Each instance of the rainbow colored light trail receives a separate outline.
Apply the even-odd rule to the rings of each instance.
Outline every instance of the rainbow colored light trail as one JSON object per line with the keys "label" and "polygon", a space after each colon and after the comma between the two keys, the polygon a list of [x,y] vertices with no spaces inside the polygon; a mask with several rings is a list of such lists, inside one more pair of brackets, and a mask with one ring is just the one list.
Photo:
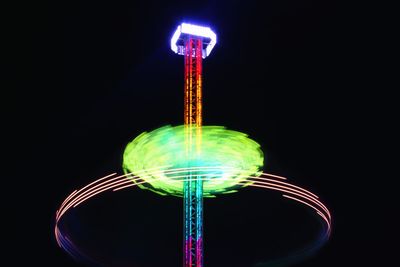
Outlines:
{"label": "rainbow colored light trail", "polygon": [[[112,173],[93,182],[79,189],[73,191],[62,203],[56,213],[56,221],[54,231],[58,245],[72,255],[76,253],[71,241],[63,234],[59,227],[59,224],[62,218],[70,209],[75,208],[97,195],[107,191],[117,191],[131,187],[137,186],[148,182],[143,180],[139,175],[134,176],[130,173],[122,175],[117,175],[116,173]],[[318,196],[308,190],[290,183],[283,177],[263,172],[261,176],[251,176],[240,184],[248,186],[278,191],[281,192],[284,198],[295,201],[309,208],[313,209],[316,213],[325,223],[325,234],[327,238],[331,235],[331,215],[327,207],[320,201]],[[200,177],[201,180],[205,181],[213,179],[216,180],[225,178],[215,178],[215,172],[211,178],[207,178],[207,171],[213,171],[220,166],[211,166],[209,167],[201,167],[181,168],[171,169],[167,171],[162,167],[153,170],[154,174],[158,172],[166,172],[174,175],[169,177],[173,178],[177,182],[186,181],[187,177],[185,174],[189,171],[205,172],[195,177]]]}

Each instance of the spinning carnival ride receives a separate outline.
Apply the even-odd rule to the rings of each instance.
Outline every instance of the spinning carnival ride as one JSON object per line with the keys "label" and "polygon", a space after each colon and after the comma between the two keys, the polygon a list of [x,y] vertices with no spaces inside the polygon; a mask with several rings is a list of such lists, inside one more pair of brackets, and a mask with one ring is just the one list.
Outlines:
{"label": "spinning carnival ride", "polygon": [[183,266],[188,267],[203,267],[203,197],[214,197],[220,194],[232,193],[244,187],[256,187],[280,192],[283,197],[297,202],[313,210],[324,223],[324,241],[329,238],[331,231],[331,214],[327,208],[314,193],[288,182],[285,177],[262,172],[264,157],[259,144],[243,133],[227,129],[221,126],[202,126],[202,59],[208,57],[217,41],[216,35],[210,28],[184,23],[176,29],[171,40],[171,49],[176,53],[184,56],[184,126],[167,126],[141,134],[126,146],[123,157],[123,175],[111,174],[101,178],[71,193],[64,201],[56,212],[55,223],[55,235],[58,245],[74,257],[77,249],[63,231],[60,223],[70,210],[81,205],[95,196],[108,191],[117,191],[128,188],[137,187],[155,192],[162,195],[170,195],[183,198],[184,206],[184,223]]}

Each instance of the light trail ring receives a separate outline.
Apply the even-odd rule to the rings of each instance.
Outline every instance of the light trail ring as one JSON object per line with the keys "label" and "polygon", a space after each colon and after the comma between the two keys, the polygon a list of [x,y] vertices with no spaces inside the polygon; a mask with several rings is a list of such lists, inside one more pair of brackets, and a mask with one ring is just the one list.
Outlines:
{"label": "light trail ring", "polygon": [[[147,189],[163,195],[183,196],[183,180],[171,177],[175,174],[169,174],[171,170],[197,166],[197,170],[191,169],[190,173],[181,172],[181,176],[208,175],[202,184],[202,191],[203,197],[209,197],[230,192],[247,185],[246,181],[248,176],[259,176],[264,162],[264,156],[259,144],[255,141],[249,138],[247,134],[233,130],[229,130],[222,126],[204,126],[200,127],[179,125],[181,126],[165,126],[149,132],[142,133],[126,146],[123,156],[123,169],[125,173],[132,173],[141,177],[146,182],[138,185],[141,189]],[[157,168],[164,169],[157,172],[152,171]],[[211,170],[210,166],[216,167]],[[187,151],[196,151],[191,153]]]}
{"label": "light trail ring", "polygon": [[[139,176],[133,176],[130,173],[122,175],[118,175],[114,173],[97,180],[79,189],[73,191],[62,203],[56,213],[54,233],[58,245],[69,254],[75,257],[80,254],[79,249],[74,246],[71,240],[66,237],[60,228],[60,223],[62,219],[70,210],[83,204],[94,197],[106,192],[110,191],[114,192],[147,183]],[[318,196],[308,190],[288,182],[286,178],[279,176],[266,173],[263,173],[259,176],[252,176],[242,183],[251,187],[255,187],[280,192],[283,198],[299,203],[312,210],[324,223],[324,234],[323,239],[327,240],[331,233],[332,218],[329,210],[321,201]],[[217,167],[210,166],[206,168],[204,167],[180,168],[168,170],[177,183],[185,180],[183,173],[190,171],[202,171],[203,175],[198,176],[203,180],[207,180],[207,170],[212,171]],[[146,171],[156,173],[164,170],[157,169]],[[222,175],[221,178],[212,177],[213,180],[224,179]]]}

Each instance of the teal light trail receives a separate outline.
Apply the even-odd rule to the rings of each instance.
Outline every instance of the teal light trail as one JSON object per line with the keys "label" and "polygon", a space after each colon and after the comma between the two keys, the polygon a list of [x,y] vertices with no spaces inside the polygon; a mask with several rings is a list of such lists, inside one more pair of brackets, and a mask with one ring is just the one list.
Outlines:
{"label": "teal light trail", "polygon": [[[138,185],[143,189],[147,189],[163,195],[171,195],[183,197],[183,186],[184,182],[181,178],[195,175],[203,180],[203,197],[212,197],[218,194],[235,192],[239,188],[245,186],[248,176],[260,176],[264,158],[259,144],[243,133],[227,129],[221,126],[203,126],[201,130],[202,137],[200,152],[194,154],[189,159],[186,152],[185,131],[185,126],[180,126],[165,126],[150,132],[144,132],[126,146],[123,157],[123,166],[124,172],[140,176],[146,183]],[[188,166],[197,168],[189,172],[182,170],[177,177],[177,168],[187,168]],[[212,171],[201,171],[206,168],[213,167]],[[193,143],[193,152],[197,143]]]}

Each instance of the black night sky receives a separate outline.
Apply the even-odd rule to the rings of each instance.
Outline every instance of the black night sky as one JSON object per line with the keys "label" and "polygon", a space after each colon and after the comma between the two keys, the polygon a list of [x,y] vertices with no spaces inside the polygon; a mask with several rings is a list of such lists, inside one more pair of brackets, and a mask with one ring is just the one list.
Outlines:
{"label": "black night sky", "polygon": [[[6,266],[87,266],[76,262],[57,246],[53,235],[54,213],[65,197],[73,190],[111,172],[121,173],[122,152],[126,144],[139,134],[169,124],[174,125],[183,124],[183,58],[170,51],[169,40],[177,25],[183,21],[210,25],[218,34],[218,43],[208,58],[204,60],[204,124],[225,126],[245,133],[261,144],[266,156],[265,171],[285,176],[319,194],[333,213],[333,231],[331,239],[315,254],[293,265],[298,267],[331,266],[385,266],[375,247],[383,242],[376,229],[379,218],[356,192],[362,189],[366,177],[360,172],[371,161],[364,161],[368,139],[357,130],[370,118],[362,109],[368,106],[362,80],[366,78],[360,69],[360,56],[366,48],[355,45],[361,31],[350,10],[335,1],[310,0],[232,1],[81,1],[32,2],[24,6],[11,6],[8,27],[10,44],[6,75],[9,80],[2,106],[5,110],[6,156],[10,164],[3,167],[10,183],[2,196],[7,227],[2,229],[6,237],[6,257],[14,263]],[[181,266],[181,201],[170,197],[164,197],[136,189],[98,199],[83,209],[79,221],[91,242],[95,244],[98,255],[101,259],[129,255],[138,260],[135,265],[118,259],[106,266],[123,267]],[[313,224],[301,208],[291,207],[272,195],[255,190],[206,201],[205,211],[206,267],[251,267],[260,255],[281,255],[285,243],[301,243]],[[134,240],[125,253],[117,254],[112,244],[102,245],[124,232]],[[282,237],[270,227],[283,231],[290,228],[292,234]],[[129,245],[125,238],[118,237],[122,244]]]}

